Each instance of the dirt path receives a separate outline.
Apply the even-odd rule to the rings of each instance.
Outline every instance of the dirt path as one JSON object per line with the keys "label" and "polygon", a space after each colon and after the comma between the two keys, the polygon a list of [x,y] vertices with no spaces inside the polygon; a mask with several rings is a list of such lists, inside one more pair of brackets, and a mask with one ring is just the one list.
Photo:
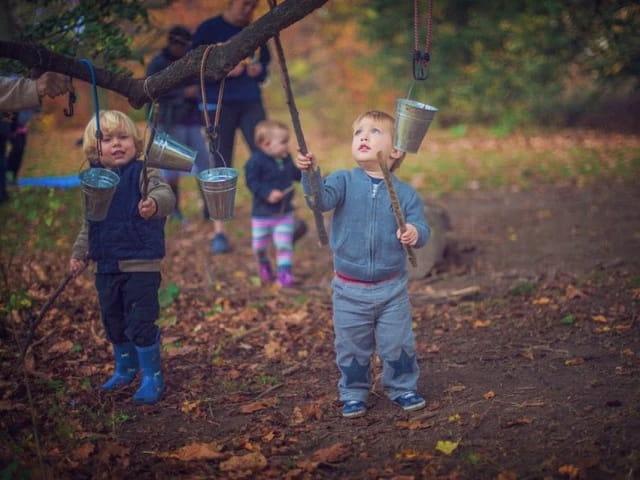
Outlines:
{"label": "dirt path", "polygon": [[[640,476],[640,210],[640,189],[632,184],[583,187],[542,187],[530,192],[469,192],[439,200],[451,216],[452,229],[446,257],[427,278],[410,283],[422,375],[419,389],[429,400],[427,409],[408,415],[390,404],[376,381],[366,417],[349,421],[342,420],[336,393],[337,372],[333,357],[329,283],[331,276],[329,251],[318,248],[313,233],[302,240],[297,249],[296,272],[301,283],[297,289],[262,288],[255,282],[247,229],[241,227],[247,212],[239,211],[233,227],[235,251],[221,258],[208,254],[211,223],[196,221],[169,234],[164,282],[178,284],[181,292],[162,313],[168,391],[160,405],[135,409],[130,403],[133,386],[115,394],[102,394],[86,384],[97,385],[110,369],[110,352],[102,339],[90,277],[79,279],[61,300],[54,315],[87,319],[84,323],[48,318],[43,333],[55,328],[58,336],[45,335],[35,347],[30,362],[44,464],[51,478],[160,478],[419,479],[631,479]],[[5,442],[0,457],[6,467],[14,459],[38,472],[39,467],[30,438],[29,410],[21,378],[4,360],[2,377]],[[62,381],[66,388],[56,390],[51,383]]]}

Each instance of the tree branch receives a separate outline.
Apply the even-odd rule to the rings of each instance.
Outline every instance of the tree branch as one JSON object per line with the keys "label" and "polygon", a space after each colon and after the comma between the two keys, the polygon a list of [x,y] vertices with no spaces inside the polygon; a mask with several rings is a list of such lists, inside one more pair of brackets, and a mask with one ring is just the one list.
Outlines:
{"label": "tree branch", "polygon": [[[208,57],[205,69],[205,79],[212,81],[219,81],[237,64],[243,59],[249,56],[261,45],[282,30],[308,15],[325,4],[329,0],[287,0],[245,28],[226,42],[213,48]],[[137,79],[118,74],[99,68],[95,68],[96,82],[98,86],[123,95],[134,108],[139,108],[175,88],[199,82],[200,62],[206,46],[201,45],[167,67],[163,70],[147,78]],[[91,76],[87,66],[77,60],[52,52],[43,46],[14,42],[0,41],[0,58],[10,58],[19,61],[27,67],[43,71],[55,71],[91,83]]]}

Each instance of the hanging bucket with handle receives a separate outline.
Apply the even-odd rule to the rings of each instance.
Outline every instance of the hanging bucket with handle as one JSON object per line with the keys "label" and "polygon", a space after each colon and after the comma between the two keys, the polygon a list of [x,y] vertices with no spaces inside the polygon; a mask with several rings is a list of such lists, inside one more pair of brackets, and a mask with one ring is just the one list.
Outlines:
{"label": "hanging bucket with handle", "polygon": [[238,176],[238,172],[235,168],[221,167],[204,170],[197,175],[202,193],[208,209],[210,218],[214,220],[225,220],[233,218],[236,188]]}
{"label": "hanging bucket with handle", "polygon": [[84,214],[86,219],[92,221],[101,221],[105,219],[109,210],[110,204],[120,179],[117,174],[109,170],[101,168],[90,168],[82,171],[79,175],[80,182],[84,207]]}
{"label": "hanging bucket with handle", "polygon": [[176,170],[188,172],[191,171],[197,155],[197,151],[182,144],[166,133],[160,130],[156,130],[151,139],[147,156],[147,166],[170,170]]}
{"label": "hanging bucket with handle", "polygon": [[417,101],[404,98],[399,98],[396,102],[396,125],[394,139],[394,148],[407,153],[416,153],[419,149],[434,116],[438,109],[432,106]]}

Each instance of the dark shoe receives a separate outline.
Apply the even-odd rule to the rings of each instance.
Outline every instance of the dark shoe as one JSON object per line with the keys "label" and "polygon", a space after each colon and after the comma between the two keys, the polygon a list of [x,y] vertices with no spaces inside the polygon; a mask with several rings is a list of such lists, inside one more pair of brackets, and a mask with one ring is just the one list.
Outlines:
{"label": "dark shoe", "polygon": [[154,344],[146,347],[135,347],[137,352],[142,376],[142,380],[141,385],[134,395],[133,399],[135,404],[154,404],[159,401],[164,391],[164,382],[161,370],[160,353],[160,341]]}
{"label": "dark shoe", "polygon": [[270,264],[261,262],[260,264],[259,262],[259,276],[262,282],[271,282],[274,280],[274,276],[272,272]]}
{"label": "dark shoe", "polygon": [[125,386],[132,382],[136,375],[138,370],[138,356],[134,344],[130,342],[126,343],[118,344],[113,345],[115,360],[115,371],[112,377],[102,385],[102,389],[107,390],[112,390],[121,386]]}
{"label": "dark shoe", "polygon": [[226,235],[222,232],[215,234],[211,242],[211,247],[212,253],[217,254],[223,254],[227,253],[231,250],[229,242]]}
{"label": "dark shoe", "polygon": [[342,410],[342,416],[346,418],[355,418],[360,417],[366,414],[366,406],[365,402],[354,400],[344,402]]}
{"label": "dark shoe", "polygon": [[419,410],[425,407],[426,403],[425,399],[420,396],[415,392],[411,391],[404,393],[398,397],[393,400],[396,405],[400,406],[403,410],[408,411],[414,411]]}
{"label": "dark shoe", "polygon": [[293,285],[294,283],[294,279],[289,269],[282,269],[278,271],[277,278],[278,283],[283,287],[289,287]]}

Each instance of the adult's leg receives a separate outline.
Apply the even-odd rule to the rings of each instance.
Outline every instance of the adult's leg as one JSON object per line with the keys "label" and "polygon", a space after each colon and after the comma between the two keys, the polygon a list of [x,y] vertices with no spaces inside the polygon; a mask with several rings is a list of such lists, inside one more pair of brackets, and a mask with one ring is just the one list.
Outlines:
{"label": "adult's leg", "polygon": [[[219,121],[219,135],[217,141],[214,145],[214,162],[216,167],[231,167],[233,164],[233,155],[235,135],[236,129],[238,128],[241,111],[236,103],[223,103]],[[230,251],[230,245],[226,235],[224,222],[220,220],[214,220],[214,236],[211,243],[212,253],[226,253]],[[215,111],[210,113],[215,116]]]}
{"label": "adult's leg", "polygon": [[257,148],[254,140],[255,126],[261,121],[266,119],[266,114],[263,106],[261,102],[248,102],[242,104],[242,113],[240,119],[240,128],[247,145],[251,152],[254,152]]}

